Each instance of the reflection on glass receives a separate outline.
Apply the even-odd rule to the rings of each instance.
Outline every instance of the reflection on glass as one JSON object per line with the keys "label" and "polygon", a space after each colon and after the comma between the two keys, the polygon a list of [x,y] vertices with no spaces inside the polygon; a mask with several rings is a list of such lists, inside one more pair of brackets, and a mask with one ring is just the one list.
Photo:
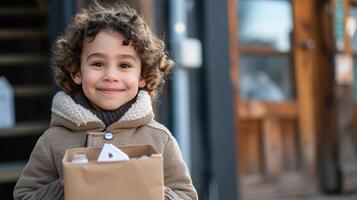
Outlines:
{"label": "reflection on glass", "polygon": [[[357,51],[357,34],[355,33],[354,33],[352,41],[352,45],[353,51]],[[351,16],[352,16],[356,19],[354,20],[357,20],[357,6],[353,6],[351,9],[351,14],[350,12]]]}
{"label": "reflection on glass", "polygon": [[241,55],[240,58],[240,79],[239,83],[240,93],[240,98],[244,100],[250,100],[254,99],[256,100],[273,101],[273,102],[285,100],[290,100],[294,98],[294,92],[292,76],[292,69],[289,60],[288,56],[269,57],[269,56]]}
{"label": "reflection on glass", "polygon": [[239,33],[239,37],[240,43],[244,44],[264,46],[276,49],[277,50],[286,52],[290,50],[291,47],[290,42],[290,34],[292,30],[292,17],[290,1],[286,0],[238,0],[237,6],[238,12]]}

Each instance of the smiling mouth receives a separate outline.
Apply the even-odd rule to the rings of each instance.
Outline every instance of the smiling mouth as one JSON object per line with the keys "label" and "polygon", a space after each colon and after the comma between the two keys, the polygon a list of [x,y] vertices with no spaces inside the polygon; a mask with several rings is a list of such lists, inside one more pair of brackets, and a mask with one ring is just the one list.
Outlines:
{"label": "smiling mouth", "polygon": [[125,89],[111,88],[98,88],[97,90],[101,92],[110,94],[115,93],[121,92],[125,91]]}

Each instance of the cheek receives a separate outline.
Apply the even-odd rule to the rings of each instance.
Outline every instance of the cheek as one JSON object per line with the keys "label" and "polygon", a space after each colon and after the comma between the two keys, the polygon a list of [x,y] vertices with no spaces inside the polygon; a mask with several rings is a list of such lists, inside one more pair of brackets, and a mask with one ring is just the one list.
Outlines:
{"label": "cheek", "polygon": [[90,86],[94,85],[100,78],[97,73],[84,72],[82,78],[82,85],[87,87]]}
{"label": "cheek", "polygon": [[129,87],[132,88],[139,88],[139,81],[136,79],[131,79],[127,81]]}
{"label": "cheek", "polygon": [[140,80],[140,75],[138,74],[130,74],[132,75],[125,76],[125,78],[129,84],[130,81],[130,84],[138,84]]}

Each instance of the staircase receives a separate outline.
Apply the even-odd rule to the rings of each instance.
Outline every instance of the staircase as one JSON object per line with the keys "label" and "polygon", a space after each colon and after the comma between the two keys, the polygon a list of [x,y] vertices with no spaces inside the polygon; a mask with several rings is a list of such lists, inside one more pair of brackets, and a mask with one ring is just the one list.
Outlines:
{"label": "staircase", "polygon": [[5,76],[15,89],[15,108],[16,126],[12,128],[0,128],[0,195],[2,200],[13,199],[12,194],[14,186],[39,136],[45,131],[49,124],[50,116],[50,109],[53,87],[53,82],[51,70],[49,66],[50,45],[49,45],[48,16],[48,1],[44,0],[0,0],[0,76]]}

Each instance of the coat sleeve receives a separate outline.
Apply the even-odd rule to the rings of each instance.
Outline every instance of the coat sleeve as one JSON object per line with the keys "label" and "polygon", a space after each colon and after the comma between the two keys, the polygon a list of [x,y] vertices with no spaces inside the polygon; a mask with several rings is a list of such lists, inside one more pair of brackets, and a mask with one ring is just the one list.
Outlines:
{"label": "coat sleeve", "polygon": [[194,200],[198,199],[196,191],[192,183],[189,171],[182,157],[181,152],[177,143],[173,136],[170,137],[166,145],[163,153],[164,165],[164,181],[165,185],[168,189],[165,192],[165,199],[175,199]]}
{"label": "coat sleeve", "polygon": [[34,200],[47,199],[58,200],[63,199],[63,188],[60,183],[59,175],[55,166],[53,158],[51,151],[46,144],[44,135],[39,139],[32,152],[29,160],[15,186],[14,191],[14,200]]}

